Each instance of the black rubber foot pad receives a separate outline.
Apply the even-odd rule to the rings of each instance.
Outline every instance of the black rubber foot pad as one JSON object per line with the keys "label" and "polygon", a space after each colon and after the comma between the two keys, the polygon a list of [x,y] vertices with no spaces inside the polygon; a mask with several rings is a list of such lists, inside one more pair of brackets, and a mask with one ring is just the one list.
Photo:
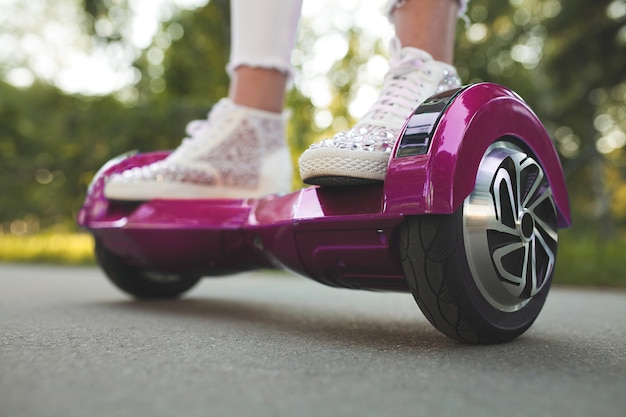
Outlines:
{"label": "black rubber foot pad", "polygon": [[379,180],[366,179],[349,177],[339,176],[319,176],[317,177],[310,178],[303,182],[310,185],[317,185],[327,187],[343,187],[365,185],[369,185],[383,183]]}

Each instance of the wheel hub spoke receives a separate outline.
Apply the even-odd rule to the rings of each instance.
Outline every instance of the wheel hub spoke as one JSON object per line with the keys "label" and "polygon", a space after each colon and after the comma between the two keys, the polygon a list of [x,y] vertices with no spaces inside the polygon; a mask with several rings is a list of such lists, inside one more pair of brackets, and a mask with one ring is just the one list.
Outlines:
{"label": "wheel hub spoke", "polygon": [[475,190],[466,201],[464,207],[464,234],[468,259],[474,280],[486,300],[495,307],[503,311],[515,311],[540,292],[551,277],[556,259],[557,236],[556,227],[556,212],[552,193],[541,166],[531,157],[519,148],[504,142],[498,142],[487,151],[480,166]]}

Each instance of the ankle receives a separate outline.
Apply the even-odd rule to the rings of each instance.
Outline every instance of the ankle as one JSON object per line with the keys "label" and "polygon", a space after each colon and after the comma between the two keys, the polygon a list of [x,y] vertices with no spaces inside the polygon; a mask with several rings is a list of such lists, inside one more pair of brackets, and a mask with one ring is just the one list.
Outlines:
{"label": "ankle", "polygon": [[452,65],[454,49],[459,6],[459,2],[455,0],[421,0],[403,2],[401,6],[393,8],[390,16],[395,26],[396,34],[403,46],[412,46],[426,51],[436,60]]}
{"label": "ankle", "polygon": [[234,72],[230,87],[229,97],[235,104],[255,109],[276,113],[282,113],[284,106],[284,99],[288,74],[287,74],[274,69],[240,66]]}

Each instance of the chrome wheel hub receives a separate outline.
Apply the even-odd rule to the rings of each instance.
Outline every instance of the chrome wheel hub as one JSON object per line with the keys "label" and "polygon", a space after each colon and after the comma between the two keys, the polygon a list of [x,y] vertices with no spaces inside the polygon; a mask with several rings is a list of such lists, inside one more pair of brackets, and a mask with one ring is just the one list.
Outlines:
{"label": "chrome wheel hub", "polygon": [[479,168],[475,189],[465,201],[463,208],[463,226],[465,249],[473,279],[485,300],[496,309],[507,312],[517,311],[538,294],[551,279],[555,263],[558,238],[556,226],[556,211],[551,189],[540,165],[535,159],[519,148],[507,142],[501,141],[493,144],[484,155]]}

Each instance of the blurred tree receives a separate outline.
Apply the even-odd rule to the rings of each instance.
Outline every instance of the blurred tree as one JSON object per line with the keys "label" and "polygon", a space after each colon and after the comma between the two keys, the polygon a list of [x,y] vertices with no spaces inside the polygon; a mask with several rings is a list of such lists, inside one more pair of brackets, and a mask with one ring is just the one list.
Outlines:
{"label": "blurred tree", "polygon": [[[561,155],[568,182],[574,216],[579,230],[598,231],[607,239],[615,230],[611,216],[611,206],[623,205],[610,190],[626,182],[626,172],[613,164],[612,186],[606,184],[605,153],[623,154],[626,128],[625,116],[626,54],[626,3],[622,0],[605,0],[594,2],[579,0],[510,0],[506,3],[487,0],[472,0],[470,11],[471,23],[466,31],[459,31],[456,59],[459,69],[465,80],[470,82],[486,80],[507,85],[519,93],[537,113],[550,132]],[[609,125],[613,135],[614,148],[602,147],[602,138],[607,136],[598,129],[598,118],[607,113],[611,113]]]}
{"label": "blurred tree", "polygon": [[130,24],[130,17],[128,0],[82,0],[83,7],[89,22],[87,27],[90,34],[107,42],[126,42],[124,34],[128,32],[128,28]]}
{"label": "blurred tree", "polygon": [[[228,0],[214,0],[194,11],[173,11],[171,17],[160,25],[150,45],[141,51],[135,63],[138,81],[106,97],[69,96],[40,81],[27,88],[17,88],[0,81],[0,194],[4,196],[0,209],[0,223],[5,231],[30,224],[30,231],[58,224],[71,225],[92,174],[110,157],[130,149],[152,150],[173,148],[181,141],[187,121],[204,117],[214,103],[227,92],[228,79],[224,71],[229,51],[229,21]],[[582,0],[471,0],[467,27],[460,22],[455,61],[464,82],[493,81],[512,87],[535,109],[553,136],[567,173],[574,212],[579,225],[604,217],[606,223],[626,228],[626,167],[624,161],[626,134],[626,54],[626,2],[622,0],[601,0],[593,3]],[[293,114],[289,127],[295,161],[301,150],[314,140],[353,123],[348,107],[360,98],[361,81],[373,54],[384,54],[380,41],[372,48],[362,46],[363,34],[356,29],[343,32],[348,47],[332,68],[330,102],[326,108],[315,108],[303,91],[291,90],[286,101]],[[99,43],[126,44],[132,15],[128,0],[84,0],[82,4],[87,17],[87,32]],[[306,22],[302,22],[298,48],[304,54],[315,44],[314,34]],[[592,188],[596,190],[596,198],[589,199]],[[590,228],[597,228],[599,223],[590,222]],[[296,62],[299,71],[305,61]]]}
{"label": "blurred tree", "polygon": [[[579,151],[565,167],[566,171],[575,181],[570,181],[573,188],[577,187],[573,200],[577,208],[585,210],[586,217],[596,219],[595,226],[603,238],[610,238],[615,232],[610,206],[612,202],[606,181],[606,163],[604,153],[614,151],[602,147],[602,134],[596,121],[603,114],[604,101],[598,96],[607,96],[610,91],[626,81],[626,39],[625,32],[626,2],[611,0],[591,2],[580,0],[569,0],[562,4],[562,9],[555,17],[546,22],[547,34],[546,49],[550,50],[542,62],[546,79],[551,81],[546,85],[546,90],[556,92],[548,102],[538,103],[541,109],[555,126],[568,126],[578,138],[582,138]],[[621,182],[626,180],[626,172],[622,171]],[[620,107],[624,108],[625,101],[623,96]],[[582,167],[582,172],[576,173],[577,167]]]}

